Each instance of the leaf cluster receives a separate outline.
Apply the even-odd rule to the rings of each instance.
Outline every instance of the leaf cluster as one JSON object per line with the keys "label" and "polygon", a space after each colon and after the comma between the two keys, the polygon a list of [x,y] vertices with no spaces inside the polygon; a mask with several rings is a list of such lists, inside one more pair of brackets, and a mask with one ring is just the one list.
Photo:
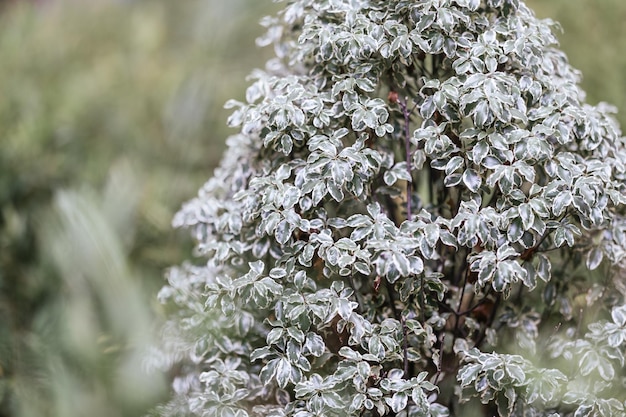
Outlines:
{"label": "leaf cluster", "polygon": [[[185,354],[177,353],[189,367],[179,378],[197,378],[174,399],[190,415],[223,416],[431,416],[462,415],[482,401],[485,415],[518,416],[616,416],[624,414],[623,366],[624,224],[626,143],[608,105],[586,105],[579,76],[556,45],[551,21],[537,19],[521,0],[324,1],[292,0],[278,16],[263,20],[269,31],[260,44],[273,44],[277,54],[264,71],[255,71],[244,102],[231,101],[230,125],[239,128],[214,176],[176,216],[173,224],[191,229],[207,266],[176,269],[162,294],[179,307],[170,325],[186,329]],[[215,373],[227,361],[233,366],[229,373]],[[181,408],[164,408],[163,415],[177,415]]]}

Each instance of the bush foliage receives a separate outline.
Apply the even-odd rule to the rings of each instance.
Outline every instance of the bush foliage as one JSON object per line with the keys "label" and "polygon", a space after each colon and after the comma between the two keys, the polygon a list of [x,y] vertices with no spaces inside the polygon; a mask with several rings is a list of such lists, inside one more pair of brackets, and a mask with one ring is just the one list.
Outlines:
{"label": "bush foliage", "polygon": [[263,71],[255,71],[244,102],[231,101],[230,125],[239,128],[214,176],[174,219],[177,226],[190,228],[207,265],[173,268],[160,297],[177,305],[165,330],[164,365],[178,363],[174,399],[160,410],[161,415],[244,416],[420,416],[473,415],[528,416],[622,416],[625,412],[626,287],[624,281],[626,147],[609,105],[586,105],[578,74],[557,47],[550,20],[538,20],[521,0],[327,1],[291,0],[277,17],[263,20],[269,31],[260,43],[274,46],[276,54]]}

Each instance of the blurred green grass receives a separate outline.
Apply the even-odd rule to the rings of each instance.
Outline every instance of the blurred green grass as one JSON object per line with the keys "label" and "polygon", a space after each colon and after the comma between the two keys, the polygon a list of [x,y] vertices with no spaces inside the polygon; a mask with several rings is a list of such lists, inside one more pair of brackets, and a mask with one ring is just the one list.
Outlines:
{"label": "blurred green grass", "polygon": [[582,72],[583,78],[582,85],[587,93],[587,101],[593,104],[604,101],[616,106],[620,112],[616,115],[622,126],[626,126],[626,53],[626,2],[619,0],[527,0],[527,4],[542,18],[550,18],[560,23],[563,33],[557,33],[563,50],[567,53],[571,64]]}
{"label": "blurred green grass", "polygon": [[164,377],[145,373],[142,359],[154,338],[156,290],[161,286],[164,269],[189,257],[192,244],[185,235],[172,232],[171,218],[183,201],[193,196],[218,162],[227,134],[223,104],[229,97],[242,95],[243,80],[254,65],[262,64],[266,58],[254,48],[254,38],[263,32],[256,22],[270,2],[190,0],[183,2],[157,0],[128,2],[45,2],[38,6],[23,2],[2,10],[0,20],[0,272],[0,416],[141,416],[165,394]]}
{"label": "blurred green grass", "polygon": [[[253,68],[263,65],[270,52],[256,49],[253,39],[263,31],[255,22],[278,7],[269,1],[243,0],[40,2],[40,6],[17,2],[0,12],[0,241],[0,416],[140,416],[167,394],[163,376],[145,373],[142,357],[153,342],[158,309],[153,302],[165,268],[190,257],[191,244],[185,233],[175,233],[170,226],[172,215],[184,200],[193,196],[219,160],[227,136],[225,100],[244,96],[245,77]],[[626,45],[626,3],[619,0],[529,0],[539,16],[561,21],[565,33],[559,37],[574,66],[581,70],[590,102],[607,101],[625,110],[617,117],[626,124],[626,57],[621,53]]]}

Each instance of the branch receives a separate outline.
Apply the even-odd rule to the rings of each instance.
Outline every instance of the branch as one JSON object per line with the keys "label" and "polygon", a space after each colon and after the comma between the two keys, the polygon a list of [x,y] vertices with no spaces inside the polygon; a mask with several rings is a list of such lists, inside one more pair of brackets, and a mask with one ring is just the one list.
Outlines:
{"label": "branch", "polygon": [[500,302],[502,297],[502,293],[497,293],[496,299],[490,316],[488,321],[485,326],[482,330],[480,335],[476,341],[473,347],[479,347],[482,343],[486,335],[487,329],[491,327],[495,319]]}
{"label": "branch", "polygon": [[404,118],[405,149],[406,157],[406,162],[409,178],[406,185],[407,211],[407,221],[412,219],[412,191],[413,186],[412,177],[412,156],[410,138],[410,113],[407,107],[406,99],[399,99],[398,102],[402,110]]}

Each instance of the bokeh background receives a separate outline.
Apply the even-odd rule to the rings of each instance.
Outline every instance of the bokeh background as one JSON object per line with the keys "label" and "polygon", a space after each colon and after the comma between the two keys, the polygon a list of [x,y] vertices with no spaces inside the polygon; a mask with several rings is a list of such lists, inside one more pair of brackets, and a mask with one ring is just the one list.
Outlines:
{"label": "bokeh background", "polygon": [[[217,164],[229,131],[224,123],[228,114],[221,106],[227,99],[243,97],[246,75],[269,57],[272,51],[256,49],[254,39],[263,32],[257,20],[280,7],[269,0],[38,0],[0,0],[0,416],[108,417],[145,415],[167,397],[167,375],[148,368],[145,361],[155,340],[163,310],[155,301],[167,267],[191,258],[192,244],[185,233],[172,230],[170,220],[183,201],[192,197]],[[574,66],[582,71],[589,102],[608,101],[623,110],[617,117],[626,127],[626,4],[623,0],[528,0],[540,17],[550,17],[562,24],[561,44]]]}

